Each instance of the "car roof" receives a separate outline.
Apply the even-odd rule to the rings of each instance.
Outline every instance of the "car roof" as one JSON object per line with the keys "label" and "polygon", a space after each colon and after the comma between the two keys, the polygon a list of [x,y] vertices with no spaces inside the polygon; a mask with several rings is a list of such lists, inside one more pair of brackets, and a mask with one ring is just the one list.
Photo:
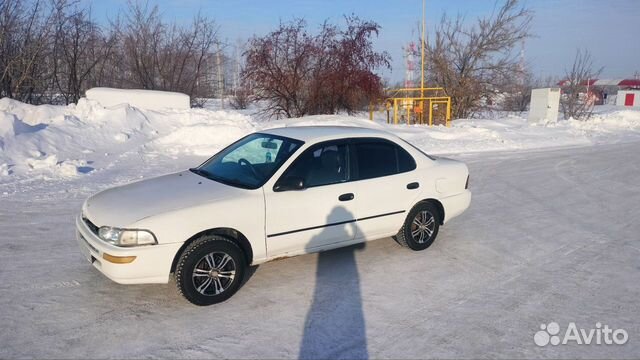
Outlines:
{"label": "car roof", "polygon": [[354,137],[377,137],[388,138],[393,137],[391,133],[381,130],[361,127],[345,126],[292,126],[290,127],[284,127],[268,129],[260,132],[263,133],[287,137],[308,142],[315,142],[334,139]]}

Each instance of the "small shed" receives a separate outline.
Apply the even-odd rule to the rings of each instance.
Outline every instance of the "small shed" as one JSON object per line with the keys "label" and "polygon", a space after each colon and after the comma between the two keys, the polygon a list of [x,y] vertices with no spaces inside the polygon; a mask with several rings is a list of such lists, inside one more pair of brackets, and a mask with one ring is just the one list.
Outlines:
{"label": "small shed", "polygon": [[620,90],[617,95],[616,102],[616,106],[621,106],[640,107],[640,90]]}
{"label": "small shed", "polygon": [[558,115],[560,96],[560,88],[542,88],[540,89],[532,89],[529,115],[528,117],[528,121],[534,123],[541,123],[557,121]]}

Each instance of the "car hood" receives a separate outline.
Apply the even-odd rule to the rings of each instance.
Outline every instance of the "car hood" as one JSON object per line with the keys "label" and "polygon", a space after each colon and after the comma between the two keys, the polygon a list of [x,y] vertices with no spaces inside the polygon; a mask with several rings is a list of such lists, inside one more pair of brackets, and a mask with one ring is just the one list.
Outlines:
{"label": "car hood", "polygon": [[249,190],[237,188],[204,178],[189,171],[183,171],[176,173],[162,176],[108,189],[98,193],[87,200],[83,207],[83,215],[97,226],[105,226],[126,227],[136,222],[148,217],[168,212],[241,195]]}

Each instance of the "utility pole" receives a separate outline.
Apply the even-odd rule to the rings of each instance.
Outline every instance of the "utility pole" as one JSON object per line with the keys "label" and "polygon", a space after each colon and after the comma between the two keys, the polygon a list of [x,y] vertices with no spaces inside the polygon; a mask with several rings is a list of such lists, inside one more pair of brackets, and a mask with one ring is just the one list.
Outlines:
{"label": "utility pole", "polygon": [[519,84],[517,85],[524,86],[526,81],[525,74],[526,65],[525,58],[525,41],[526,40],[522,39],[521,44],[521,48],[519,56],[518,70],[519,72],[518,76]]}
{"label": "utility pole", "polygon": [[425,5],[426,0],[423,0],[422,5],[422,38],[421,43],[422,41],[421,48],[421,97],[424,97],[424,64],[425,56],[424,52],[425,42],[425,9],[426,3]]}
{"label": "utility pole", "polygon": [[237,91],[240,86],[241,61],[241,50],[242,44],[240,39],[238,38],[236,42],[236,46],[235,51],[236,51],[235,55],[234,88],[234,95],[238,96],[237,95]]}
{"label": "utility pole", "polygon": [[219,94],[221,99],[221,104],[223,110],[224,108],[224,77],[222,63],[222,54],[220,48],[220,44],[218,43],[217,45],[216,64],[217,77],[218,87]]}

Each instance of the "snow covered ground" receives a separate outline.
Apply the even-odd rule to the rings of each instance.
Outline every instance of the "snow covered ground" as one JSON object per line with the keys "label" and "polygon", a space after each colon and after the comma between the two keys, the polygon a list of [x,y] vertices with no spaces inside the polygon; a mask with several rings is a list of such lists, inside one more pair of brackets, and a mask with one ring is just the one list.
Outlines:
{"label": "snow covered ground", "polygon": [[[455,121],[453,127],[392,126],[353,117],[325,116],[283,121],[259,121],[245,112],[198,109],[186,110],[142,111],[125,105],[107,109],[84,99],[76,107],[31,106],[0,98],[0,325],[0,358],[31,357],[221,357],[232,358],[359,357],[390,358],[461,357],[580,357],[601,358],[636,357],[640,350],[640,289],[638,201],[640,192],[640,111],[603,108],[592,120],[532,126],[520,117]],[[116,285],[97,272],[81,257],[74,239],[73,219],[85,197],[109,186],[197,165],[212,153],[246,133],[269,127],[323,123],[385,127],[429,152],[465,160],[470,165],[473,196],[471,209],[443,228],[436,243],[425,252],[410,252],[388,239],[326,253],[303,256],[261,265],[231,301],[209,308],[193,307],[177,295],[174,284],[131,286]],[[624,345],[566,345],[537,347],[532,340],[542,323],[558,322],[564,330],[570,321],[587,330],[599,323],[627,330],[630,340]]]}
{"label": "snow covered ground", "polygon": [[[174,284],[126,286],[113,283],[82,259],[74,239],[73,218],[86,194],[109,183],[84,183],[79,189],[48,183],[28,193],[17,193],[0,199],[0,324],[0,358],[44,357],[53,358],[109,357],[234,358],[358,357],[387,358],[539,358],[634,358],[640,351],[640,322],[639,211],[640,142],[538,152],[490,153],[460,157],[470,165],[473,200],[469,210],[442,228],[437,241],[425,252],[412,252],[387,239],[325,253],[302,256],[261,265],[231,300],[209,308],[194,307],[178,296]],[[628,331],[629,339],[625,345],[566,345],[537,347],[532,339],[542,324],[556,321],[564,332],[570,321],[585,329],[595,328],[597,322]],[[141,173],[132,168],[132,177]],[[163,163],[156,170],[165,170]]]}

